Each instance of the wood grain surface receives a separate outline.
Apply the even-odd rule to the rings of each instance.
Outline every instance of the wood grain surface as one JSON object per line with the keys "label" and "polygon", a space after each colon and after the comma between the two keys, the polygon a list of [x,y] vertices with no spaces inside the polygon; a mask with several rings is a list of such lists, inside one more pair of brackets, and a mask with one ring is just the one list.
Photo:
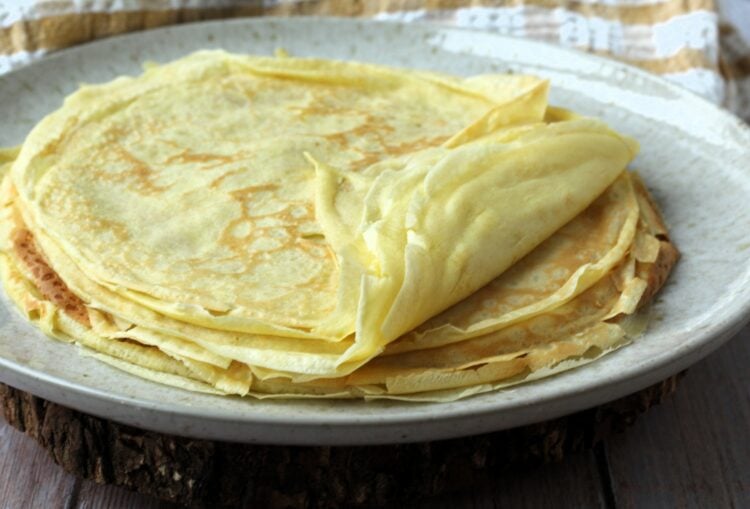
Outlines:
{"label": "wood grain surface", "polygon": [[746,328],[743,333],[722,349],[688,372],[675,397],[655,408],[627,433],[612,437],[607,444],[608,460],[617,506],[626,508],[659,507],[717,508],[721,507],[750,508],[750,329]]}
{"label": "wood grain surface", "polygon": [[[750,507],[750,337],[750,328],[746,328],[728,344],[692,368],[680,383],[676,394],[638,419],[634,426],[623,433],[612,436],[594,450],[569,456],[559,463],[489,477],[478,474],[472,489],[411,505],[426,508],[566,508],[659,508]],[[59,469],[35,441],[0,421],[0,508],[167,508],[178,507],[118,488],[79,480]]]}

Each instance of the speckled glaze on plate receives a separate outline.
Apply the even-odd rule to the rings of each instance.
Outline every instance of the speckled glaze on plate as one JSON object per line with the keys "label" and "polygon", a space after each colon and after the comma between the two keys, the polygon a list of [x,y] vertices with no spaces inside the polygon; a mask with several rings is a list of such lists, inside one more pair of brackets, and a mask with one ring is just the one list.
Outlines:
{"label": "speckled glaze on plate", "polygon": [[738,330],[750,317],[750,130],[736,118],[692,94],[651,75],[619,63],[550,46],[466,30],[348,20],[346,19],[247,19],[186,25],[109,39],[66,51],[0,78],[0,146],[18,145],[36,122],[55,108],[81,82],[101,82],[122,74],[137,74],[143,60],[168,61],[201,48],[224,48],[230,51],[270,55],[279,46],[295,55],[350,59],[463,74],[505,71],[534,73],[552,79],[552,102],[603,118],[617,129],[640,140],[643,149],[635,163],[661,207],[683,257],[654,305],[654,318],[647,333],[634,343],[589,365],[538,382],[445,404],[405,404],[396,402],[298,401],[270,402],[196,394],[144,381],[77,354],[76,347],[47,339],[16,312],[4,296],[0,300],[0,381],[70,407],[139,427],[193,437],[277,444],[365,444],[430,440],[486,432],[555,417],[621,397],[678,372],[711,352]]}

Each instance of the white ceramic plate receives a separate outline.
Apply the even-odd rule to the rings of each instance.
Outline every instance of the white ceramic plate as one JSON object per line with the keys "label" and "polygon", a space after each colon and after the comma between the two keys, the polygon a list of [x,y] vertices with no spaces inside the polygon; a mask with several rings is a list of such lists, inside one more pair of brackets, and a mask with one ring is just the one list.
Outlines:
{"label": "white ceramic plate", "polygon": [[655,317],[646,335],[633,344],[587,366],[548,379],[448,404],[406,404],[394,402],[271,402],[200,395],[147,382],[80,355],[74,346],[50,341],[22,319],[6,300],[0,301],[0,380],[67,406],[143,428],[196,437],[277,444],[360,444],[428,440],[492,431],[559,416],[626,395],[684,369],[723,343],[750,318],[750,132],[739,120],[694,95],[649,74],[615,62],[536,43],[465,30],[357,21],[307,18],[283,20],[238,20],[179,26],[105,40],[58,54],[0,79],[0,147],[21,143],[30,128],[82,82],[101,82],[122,74],[138,73],[143,60],[168,61],[198,49],[222,47],[231,51],[270,55],[279,46],[295,55],[351,59],[464,74],[504,71],[526,72],[552,78],[552,102],[600,117],[641,142],[643,151],[635,162],[661,207],[683,257],[655,304]]}

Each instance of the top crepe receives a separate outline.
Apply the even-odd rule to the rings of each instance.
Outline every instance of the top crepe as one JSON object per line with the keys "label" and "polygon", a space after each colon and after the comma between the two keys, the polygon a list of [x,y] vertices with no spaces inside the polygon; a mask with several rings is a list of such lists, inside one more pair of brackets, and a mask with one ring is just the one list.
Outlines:
{"label": "top crepe", "polygon": [[[525,76],[488,75],[462,79],[363,64],[310,59],[249,57],[207,50],[163,66],[151,66],[138,78],[123,77],[103,85],[84,86],[30,133],[10,171],[14,207],[53,269],[89,308],[105,312],[156,334],[199,342],[208,352],[301,381],[345,376],[383,352],[388,344],[488,284],[584,210],[618,178],[637,151],[635,143],[599,122],[547,108],[547,81]],[[559,306],[591,285],[623,258],[635,231],[631,224],[629,240],[598,273],[574,292],[546,301],[533,314]]]}

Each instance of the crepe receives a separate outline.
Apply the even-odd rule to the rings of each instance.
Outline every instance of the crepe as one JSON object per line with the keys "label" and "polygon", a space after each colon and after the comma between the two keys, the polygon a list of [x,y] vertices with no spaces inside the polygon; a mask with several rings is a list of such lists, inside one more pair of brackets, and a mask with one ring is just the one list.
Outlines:
{"label": "crepe", "polygon": [[10,297],[48,334],[84,345],[98,356],[139,375],[188,388],[230,394],[272,396],[381,397],[450,399],[561,368],[566,358],[581,362],[626,342],[627,327],[613,322],[632,314],[650,287],[647,265],[655,263],[661,250],[653,207],[639,197],[639,186],[625,169],[637,151],[637,144],[599,121],[547,106],[548,82],[530,76],[496,75],[459,78],[357,63],[312,59],[249,57],[205,50],[163,66],[150,65],[142,76],[82,87],[33,129],[17,154],[9,153],[3,182],[0,240],[3,279]]}

